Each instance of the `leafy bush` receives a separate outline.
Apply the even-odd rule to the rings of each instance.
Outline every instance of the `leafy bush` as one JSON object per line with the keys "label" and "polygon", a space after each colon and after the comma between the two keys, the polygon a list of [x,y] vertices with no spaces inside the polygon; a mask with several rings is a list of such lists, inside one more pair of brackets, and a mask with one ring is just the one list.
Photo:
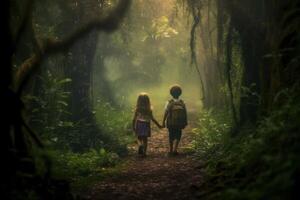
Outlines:
{"label": "leafy bush", "polygon": [[127,154],[127,145],[131,143],[134,139],[131,128],[132,113],[129,109],[123,108],[119,108],[117,109],[111,106],[111,104],[105,101],[98,99],[96,103],[94,113],[99,126],[105,136],[110,139],[109,145],[104,147],[108,149],[115,151],[120,155]]}
{"label": "leafy bush", "polygon": [[64,137],[64,133],[69,132],[73,129],[74,123],[70,121],[66,120],[66,115],[71,114],[67,112],[68,101],[70,93],[65,90],[66,85],[72,81],[68,78],[57,78],[49,71],[47,71],[44,76],[39,77],[41,82],[40,86],[40,94],[36,96],[28,94],[23,97],[24,101],[28,108],[28,114],[29,122],[31,126],[34,130],[38,130],[39,134],[43,138],[44,143],[49,144],[56,144],[61,147],[65,145],[66,141]]}
{"label": "leafy bush", "polygon": [[[39,77],[40,85],[40,92],[35,96],[31,94],[25,95],[23,99],[28,108],[28,116],[30,125],[34,130],[38,132],[44,143],[56,149],[60,149],[64,151],[72,149],[73,151],[82,152],[87,150],[90,148],[95,148],[99,149],[104,148],[108,150],[116,152],[121,155],[127,153],[126,146],[131,140],[129,132],[130,112],[120,107],[117,109],[113,107],[107,102],[98,100],[94,107],[95,119],[91,115],[89,120],[70,121],[72,113],[68,112],[68,106],[70,95],[66,88],[67,84],[71,82],[71,79],[67,78],[59,78],[53,74],[49,69],[43,75]],[[91,121],[96,120],[97,125]]]}
{"label": "leafy bush", "polygon": [[52,161],[53,172],[56,178],[70,180],[74,185],[78,184],[79,190],[92,183],[91,178],[98,178],[108,172],[103,169],[114,167],[120,160],[118,156],[127,154],[127,144],[132,142],[133,139],[131,129],[131,111],[120,106],[117,109],[105,101],[98,100],[94,106],[94,116],[90,116],[90,120],[69,121],[70,117],[73,113],[68,113],[69,92],[67,92],[66,86],[71,80],[67,78],[58,78],[49,71],[40,78],[41,84],[40,83],[41,91],[36,96],[28,94],[24,96],[24,100],[27,106],[30,126],[38,133],[44,143],[50,151],[50,160],[48,160],[44,152],[40,152],[37,148],[32,151],[36,156],[36,165],[40,176],[47,174],[46,170]]}
{"label": "leafy bush", "polygon": [[195,133],[195,137],[193,143],[193,145],[198,154],[199,155],[203,155],[209,151],[211,149],[224,142],[224,140],[228,137],[228,133],[230,129],[230,118],[226,112],[219,112],[221,113],[214,112],[212,109],[207,111],[205,110],[200,113],[199,116],[197,124],[197,128],[194,128],[193,131]]}
{"label": "leafy bush", "polygon": [[106,167],[111,167],[116,165],[119,161],[119,157],[116,153],[108,152],[104,149],[96,150],[93,149],[85,153],[74,153],[70,151],[66,152],[56,151],[49,152],[51,156],[54,161],[54,172],[56,176],[75,179],[80,177],[91,176],[96,174],[101,168]]}
{"label": "leafy bush", "polygon": [[197,139],[198,144],[194,147],[198,150],[198,156],[206,161],[206,165],[205,169],[207,177],[205,182],[202,187],[200,196],[210,199],[294,199],[297,194],[297,190],[296,186],[299,181],[300,160],[299,158],[300,148],[299,144],[300,140],[299,130],[300,118],[300,105],[296,98],[292,98],[272,112],[271,115],[260,120],[257,126],[252,125],[247,127],[242,127],[237,137],[225,137],[225,140],[219,139],[224,135],[229,135],[224,132],[217,137],[218,130],[226,131],[227,128],[222,129],[223,120],[219,118],[203,115],[206,120],[202,120],[202,124],[196,133],[202,136]]}

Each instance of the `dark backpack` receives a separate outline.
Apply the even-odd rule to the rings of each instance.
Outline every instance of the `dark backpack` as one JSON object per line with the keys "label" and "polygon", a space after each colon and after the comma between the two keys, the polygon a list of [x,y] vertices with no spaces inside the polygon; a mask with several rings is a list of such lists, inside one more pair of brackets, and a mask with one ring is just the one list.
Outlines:
{"label": "dark backpack", "polygon": [[177,128],[184,129],[187,124],[187,114],[185,105],[183,101],[181,100],[178,101],[170,100],[169,105],[168,112],[169,112],[167,120],[167,124],[168,128]]}

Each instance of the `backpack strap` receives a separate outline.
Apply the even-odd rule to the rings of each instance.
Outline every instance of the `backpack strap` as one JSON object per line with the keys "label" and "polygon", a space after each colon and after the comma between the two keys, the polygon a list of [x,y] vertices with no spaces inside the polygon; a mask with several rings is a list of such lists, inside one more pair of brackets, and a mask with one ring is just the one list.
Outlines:
{"label": "backpack strap", "polygon": [[171,99],[167,101],[165,107],[165,112],[169,113],[170,114],[171,107],[172,103],[172,99]]}
{"label": "backpack strap", "polygon": [[172,99],[169,101],[173,103],[171,104],[178,103],[179,103],[185,106],[185,104],[183,100],[181,99],[177,100],[179,101],[175,101]]}
{"label": "backpack strap", "polygon": [[[178,102],[174,101],[174,99],[170,99],[169,102],[167,109],[169,113],[170,113],[172,106],[176,103]],[[185,109],[185,104],[183,100],[179,99],[178,103],[179,101],[183,106]]]}
{"label": "backpack strap", "polygon": [[181,102],[184,107],[185,107],[185,104],[183,100],[182,99],[178,100],[180,101],[180,104]]}
{"label": "backpack strap", "polygon": [[167,107],[168,112],[170,112],[171,108],[172,108],[173,104],[175,101],[172,99],[170,99]]}

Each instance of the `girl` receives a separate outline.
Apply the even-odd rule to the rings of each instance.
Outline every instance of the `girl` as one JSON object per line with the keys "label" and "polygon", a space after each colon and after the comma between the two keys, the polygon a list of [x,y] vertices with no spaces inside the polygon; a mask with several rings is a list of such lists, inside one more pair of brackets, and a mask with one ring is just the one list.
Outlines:
{"label": "girl", "polygon": [[146,154],[148,139],[151,135],[151,131],[150,122],[153,121],[159,128],[163,127],[155,120],[153,116],[149,97],[147,93],[141,93],[138,97],[135,111],[133,121],[133,129],[138,139],[139,143],[138,154],[145,156],[146,156]]}

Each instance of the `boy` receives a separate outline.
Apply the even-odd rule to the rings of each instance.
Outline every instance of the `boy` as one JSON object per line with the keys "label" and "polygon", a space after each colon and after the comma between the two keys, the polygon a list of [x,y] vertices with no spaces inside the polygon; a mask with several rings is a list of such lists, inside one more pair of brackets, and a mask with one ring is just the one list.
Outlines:
{"label": "boy", "polygon": [[[182,133],[182,129],[184,129],[187,125],[187,114],[186,107],[183,101],[179,98],[182,92],[182,90],[180,86],[179,85],[175,85],[170,88],[170,93],[173,98],[167,102],[165,109],[165,112],[163,120],[163,127],[167,126],[169,134],[169,145],[170,143],[169,155],[177,155],[178,153],[177,151],[178,145],[180,141]],[[174,146],[174,142],[175,140],[175,144]]]}

